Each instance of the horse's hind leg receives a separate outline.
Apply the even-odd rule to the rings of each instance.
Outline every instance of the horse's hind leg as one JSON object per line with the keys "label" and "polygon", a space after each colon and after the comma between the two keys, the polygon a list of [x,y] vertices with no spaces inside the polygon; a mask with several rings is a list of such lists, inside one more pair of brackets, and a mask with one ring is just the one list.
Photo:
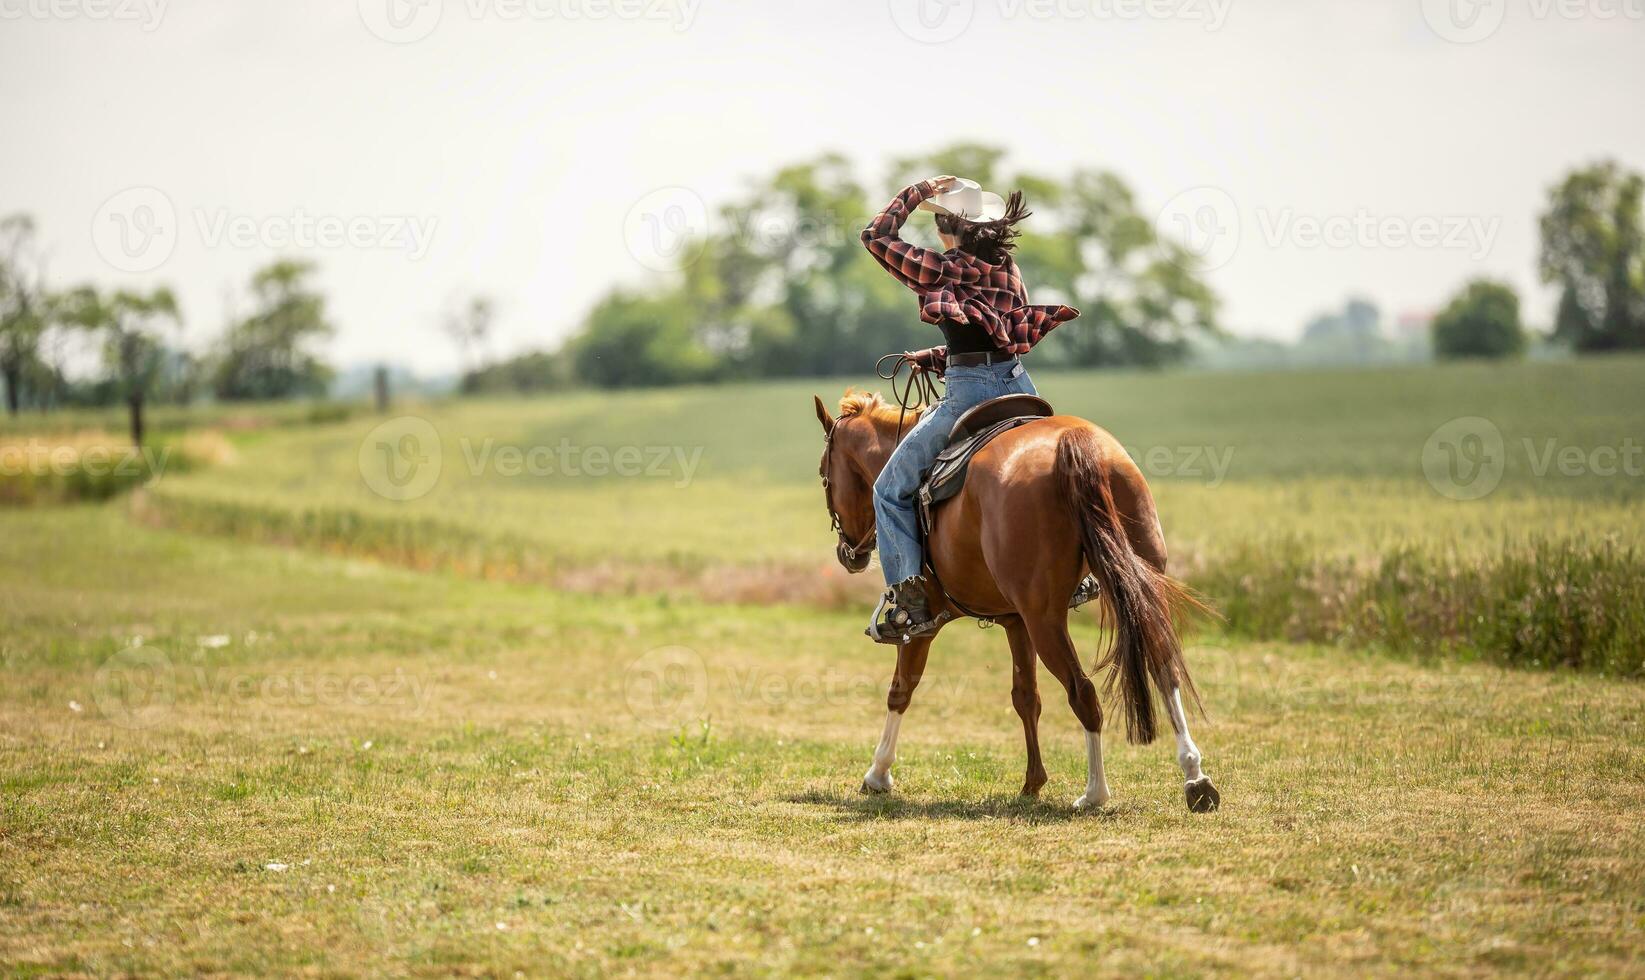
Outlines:
{"label": "horse's hind leg", "polygon": [[1177,742],[1177,758],[1185,778],[1185,794],[1188,807],[1192,812],[1207,812],[1217,809],[1220,804],[1220,795],[1208,776],[1204,775],[1201,767],[1202,757],[1189,732],[1180,687],[1173,685],[1167,705]]}
{"label": "horse's hind leg", "polygon": [[1020,619],[1010,619],[1003,622],[1009,640],[1013,663],[1012,702],[1023,723],[1027,756],[1027,768],[1021,795],[1036,798],[1047,780],[1040,752],[1037,728],[1041,710],[1035,654],[1026,628]]}
{"label": "horse's hind leg", "polygon": [[1085,791],[1073,804],[1078,809],[1101,807],[1111,796],[1105,777],[1101,743],[1102,713],[1095,686],[1082,669],[1067,626],[1067,609],[1060,608],[1049,612],[1023,617],[1033,648],[1047,667],[1066,689],[1070,705],[1084,729],[1088,761],[1088,780]]}
{"label": "horse's hind leg", "polygon": [[[1220,795],[1202,769],[1202,756],[1189,731],[1180,686],[1171,681],[1169,696],[1165,698],[1177,745],[1177,760],[1185,778],[1185,794],[1188,807],[1192,812],[1206,812],[1217,809],[1220,804]],[[1137,555],[1161,573],[1166,571],[1167,556],[1162,531],[1151,499],[1144,486],[1140,492],[1129,488],[1123,493],[1115,491],[1116,502],[1121,507],[1129,540]]]}
{"label": "horse's hind leg", "polygon": [[896,670],[888,693],[885,725],[870,767],[863,779],[861,791],[865,793],[887,793],[894,785],[890,772],[895,760],[900,723],[924,671],[931,643],[937,634],[933,633],[899,646]]}

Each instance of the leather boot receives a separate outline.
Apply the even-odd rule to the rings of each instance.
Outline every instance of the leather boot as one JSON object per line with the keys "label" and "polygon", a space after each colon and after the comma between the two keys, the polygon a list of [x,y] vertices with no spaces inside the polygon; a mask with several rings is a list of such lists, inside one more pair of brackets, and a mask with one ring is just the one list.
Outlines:
{"label": "leather boot", "polygon": [[871,625],[867,635],[879,642],[900,645],[918,637],[934,633],[943,623],[932,616],[924,577],[916,576],[894,585],[889,592],[889,603],[883,603],[884,617]]}

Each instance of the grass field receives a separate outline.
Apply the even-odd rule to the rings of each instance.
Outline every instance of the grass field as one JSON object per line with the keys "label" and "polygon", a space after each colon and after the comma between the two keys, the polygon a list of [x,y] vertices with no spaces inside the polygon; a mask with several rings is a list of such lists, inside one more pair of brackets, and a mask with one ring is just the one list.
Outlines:
{"label": "grass field", "polygon": [[[1645,359],[1307,375],[1051,375],[1037,380],[1059,407],[1109,426],[1151,472],[1178,571],[1212,594],[1231,622],[1192,637],[1188,658],[1209,710],[1194,732],[1224,798],[1218,813],[1189,815],[1171,748],[1104,739],[1114,802],[1094,814],[1071,809],[1085,776],[1084,746],[1055,681],[1042,672],[1042,739],[1051,780],[1040,801],[1019,800],[1024,754],[1004,636],[961,622],[943,633],[905,724],[891,797],[855,793],[878,734],[893,658],[860,636],[871,575],[847,580],[833,564],[815,468],[821,445],[809,398],[846,382],[408,406],[393,420],[252,409],[171,420],[166,431],[228,442],[207,464],[168,469],[128,500],[0,510],[0,966],[6,974],[318,973],[509,974],[1206,974],[1640,975],[1645,969],[1645,695],[1638,678],[1645,637],[1645,478],[1626,469],[1627,447],[1645,442]],[[0,447],[45,435],[119,430],[115,419],[0,429]],[[1087,617],[1075,637],[1089,663],[1099,634]]]}
{"label": "grass field", "polygon": [[[1331,649],[1202,638],[1189,653],[1212,712],[1196,733],[1225,799],[1217,814],[1187,814],[1170,749],[1106,740],[1115,803],[1092,815],[1068,807],[1084,780],[1075,721],[1049,694],[1042,726],[1051,780],[1042,803],[1017,800],[1023,756],[1002,637],[964,626],[945,637],[906,724],[895,796],[869,799],[854,792],[876,733],[890,661],[856,635],[857,615],[564,594],[135,527],[110,506],[0,514],[6,688],[0,695],[0,962],[11,973],[354,972],[588,974],[614,972],[1017,973],[1632,973],[1640,970],[1645,911],[1644,712],[1635,682],[1475,665],[1418,665]],[[693,670],[655,686],[656,651]]]}
{"label": "grass field", "polygon": [[[1321,641],[1347,637],[1356,645],[1645,674],[1645,555],[1637,550],[1645,524],[1645,358],[1296,374],[1051,374],[1038,380],[1060,410],[1098,420],[1117,435],[1148,474],[1159,501],[1175,570],[1215,599],[1243,635]],[[711,599],[806,602],[831,609],[867,602],[878,588],[871,575],[847,580],[835,566],[815,468],[822,441],[810,404],[813,391],[834,398],[848,382],[824,381],[407,407],[392,421],[363,417],[319,428],[266,428],[241,436],[237,464],[163,478],[145,497],[145,518],[162,526],[315,546],[429,567],[606,593],[682,592]],[[407,433],[416,437],[416,467],[396,453]],[[1503,630],[1480,629],[1481,600]],[[1526,574],[1556,568],[1557,583]],[[396,487],[390,469],[413,482]]]}

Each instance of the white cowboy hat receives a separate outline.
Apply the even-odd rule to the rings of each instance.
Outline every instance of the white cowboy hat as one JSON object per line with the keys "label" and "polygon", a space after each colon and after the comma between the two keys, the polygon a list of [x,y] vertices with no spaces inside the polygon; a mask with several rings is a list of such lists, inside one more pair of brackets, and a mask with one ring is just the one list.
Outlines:
{"label": "white cowboy hat", "polygon": [[977,182],[959,177],[947,192],[933,196],[920,204],[918,208],[938,214],[950,215],[974,222],[987,222],[999,220],[1006,215],[1007,203],[1000,195],[983,190]]}

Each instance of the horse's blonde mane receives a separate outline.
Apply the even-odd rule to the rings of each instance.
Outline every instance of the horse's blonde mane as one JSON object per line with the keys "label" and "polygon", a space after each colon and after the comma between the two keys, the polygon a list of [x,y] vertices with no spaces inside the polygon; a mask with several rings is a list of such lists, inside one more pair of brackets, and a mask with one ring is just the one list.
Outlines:
{"label": "horse's blonde mane", "polygon": [[906,425],[912,425],[919,417],[923,409],[909,409],[906,413],[897,405],[887,402],[880,393],[864,391],[853,388],[847,390],[840,400],[838,410],[840,420],[858,415],[876,423],[883,423],[895,426],[900,420]]}

